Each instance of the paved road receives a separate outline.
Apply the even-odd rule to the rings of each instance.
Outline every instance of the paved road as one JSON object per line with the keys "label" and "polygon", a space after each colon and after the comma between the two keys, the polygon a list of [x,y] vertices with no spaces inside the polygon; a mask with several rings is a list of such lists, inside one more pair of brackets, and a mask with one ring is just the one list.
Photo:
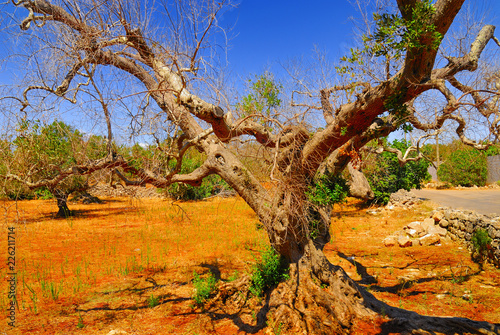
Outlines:
{"label": "paved road", "polygon": [[500,215],[500,190],[496,189],[480,190],[431,190],[425,189],[423,190],[411,190],[419,197],[428,199],[443,206],[459,209],[472,210],[482,214],[493,214],[495,213]]}

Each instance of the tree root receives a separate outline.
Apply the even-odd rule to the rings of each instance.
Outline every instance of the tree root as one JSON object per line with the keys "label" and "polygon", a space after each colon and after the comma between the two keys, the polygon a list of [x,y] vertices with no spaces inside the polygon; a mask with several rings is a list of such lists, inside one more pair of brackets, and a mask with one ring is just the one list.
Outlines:
{"label": "tree root", "polygon": [[[226,315],[238,315],[252,313],[261,308],[254,323],[241,326],[242,330],[253,332],[268,326],[283,334],[410,334],[432,335],[500,334],[500,325],[454,317],[438,317],[422,316],[417,313],[393,307],[380,301],[349,278],[342,268],[328,264],[325,268],[322,262],[302,262],[290,265],[290,279],[286,282],[282,282],[267,295],[264,305],[253,304],[249,291],[251,281],[247,275],[236,281],[222,284],[217,295],[211,302],[212,307],[222,305]],[[370,324],[371,333],[357,326],[360,324]]]}

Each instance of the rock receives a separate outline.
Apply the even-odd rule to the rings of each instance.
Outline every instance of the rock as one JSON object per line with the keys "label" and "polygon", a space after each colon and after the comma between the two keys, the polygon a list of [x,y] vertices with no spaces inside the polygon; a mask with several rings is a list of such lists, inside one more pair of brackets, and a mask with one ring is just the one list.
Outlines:
{"label": "rock", "polygon": [[419,221],[415,221],[410,223],[404,228],[410,230],[415,230],[417,233],[419,235],[423,233],[424,233],[424,229]]}
{"label": "rock", "polygon": [[403,236],[399,238],[398,241],[399,246],[404,248],[405,247],[411,247],[413,244],[411,240],[406,236]]}
{"label": "rock", "polygon": [[443,219],[439,221],[439,225],[444,228],[448,227],[449,223],[446,219]]}
{"label": "rock", "polygon": [[381,212],[380,211],[375,209],[376,210],[367,210],[366,213],[372,215],[377,215]]}
{"label": "rock", "polygon": [[444,214],[440,211],[435,212],[432,216],[432,217],[435,221],[437,223],[441,221],[444,217]]}
{"label": "rock", "polygon": [[398,242],[396,238],[397,237],[391,236],[384,238],[383,242],[386,247],[390,247],[395,246]]}
{"label": "rock", "polygon": [[430,218],[426,218],[421,224],[423,230],[427,232],[433,227],[434,227],[435,223],[434,219]]}
{"label": "rock", "polygon": [[418,237],[419,233],[417,230],[413,229],[410,229],[406,230],[407,235],[413,238]]}
{"label": "rock", "polygon": [[439,235],[437,234],[427,234],[419,239],[420,244],[423,246],[428,246],[440,243],[441,240]]}
{"label": "rock", "polygon": [[106,335],[124,335],[128,334],[128,333],[122,330],[112,330]]}
{"label": "rock", "polygon": [[445,229],[439,226],[435,226],[430,229],[429,228],[428,234],[437,234],[443,237],[445,237],[446,236],[448,231]]}
{"label": "rock", "polygon": [[369,200],[373,199],[375,196],[368,181],[365,176],[361,171],[354,168],[351,162],[348,165],[348,170],[350,175],[350,179],[348,183],[350,195],[353,197]]}

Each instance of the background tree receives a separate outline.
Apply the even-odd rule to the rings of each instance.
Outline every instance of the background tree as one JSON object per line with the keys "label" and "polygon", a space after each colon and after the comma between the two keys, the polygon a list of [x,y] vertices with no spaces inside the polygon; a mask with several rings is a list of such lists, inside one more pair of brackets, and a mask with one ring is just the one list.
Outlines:
{"label": "background tree", "polygon": [[[56,71],[37,71],[32,73],[34,82],[26,87],[18,99],[23,113],[37,112],[32,107],[41,97],[54,96],[74,102],[101,87],[118,101],[127,97],[140,97],[137,110],[122,108],[132,130],[139,129],[161,142],[169,137],[170,148],[161,148],[176,165],[167,169],[160,160],[159,167],[133,167],[124,157],[111,152],[103,159],[72,170],[74,175],[88,174],[98,168],[116,168],[119,176],[129,185],[151,184],[161,188],[179,182],[198,187],[204,178],[217,173],[252,207],[267,232],[271,244],[289,265],[289,279],[267,294],[265,310],[292,331],[329,334],[349,333],[355,322],[383,314],[402,332],[423,333],[463,333],[475,329],[498,332],[498,326],[456,318],[429,318],[388,306],[380,302],[350,279],[343,269],[330,263],[321,250],[330,239],[331,203],[311,202],[308,195],[311,186],[321,179],[317,171],[338,176],[351,160],[359,159],[359,150],[373,139],[383,137],[407,124],[422,131],[438,130],[445,121],[457,123],[456,133],[464,143],[480,148],[488,146],[466,137],[466,121],[460,113],[465,106],[478,117],[486,119],[491,137],[498,137],[500,121],[497,105],[498,88],[483,81],[473,88],[463,84],[462,76],[477,69],[479,58],[490,41],[499,42],[494,36],[495,27],[487,25],[478,30],[470,49],[447,56],[448,62],[441,64],[437,59],[441,43],[465,0],[439,0],[435,1],[397,0],[395,11],[375,15],[373,30],[365,36],[363,45],[346,58],[338,70],[354,81],[322,88],[317,97],[305,95],[312,100],[290,118],[270,118],[271,127],[252,116],[236,118],[218,90],[217,71],[207,60],[216,53],[212,32],[218,29],[217,18],[224,10],[225,2],[205,1],[194,2],[179,1],[149,7],[137,2],[129,3],[119,1],[102,3],[67,1],[60,4],[43,0],[22,0],[14,4],[27,10],[21,26],[33,43],[30,47],[41,46],[32,52],[30,60],[49,54]],[[271,154],[272,189],[266,189],[237,156],[231,141],[251,138]],[[440,95],[444,101],[432,123],[420,118],[418,98],[428,90]],[[190,148],[203,153],[206,159],[199,167],[188,173],[182,174],[183,157]],[[316,109],[323,117],[323,126],[313,129],[303,120]],[[109,114],[117,120],[119,109],[105,115],[109,125]],[[162,17],[170,19],[161,25],[155,21]],[[49,184],[60,178],[60,173],[45,183]],[[217,58],[210,63],[217,66]]]}
{"label": "background tree", "polygon": [[[378,203],[385,204],[389,201],[390,195],[401,189],[409,191],[414,188],[420,189],[422,182],[430,180],[431,176],[428,172],[428,168],[431,163],[427,160],[417,156],[414,151],[408,149],[412,147],[407,141],[401,140],[395,140],[387,146],[387,150],[380,153],[371,154],[370,158],[367,157],[363,159],[365,166],[364,170],[374,193],[374,201]],[[397,154],[402,152],[408,153],[404,159],[401,154],[399,158]],[[412,161],[410,159],[418,157],[418,160]]]}
{"label": "background tree", "polygon": [[[17,182],[21,181],[32,190],[39,190],[42,195],[45,190],[49,192],[46,196],[52,196],[56,199],[58,208],[57,216],[64,217],[71,215],[67,203],[69,195],[74,192],[84,192],[89,186],[88,179],[72,171],[64,178],[64,173],[68,170],[77,169],[78,164],[85,164],[89,158],[98,159],[106,152],[98,138],[90,136],[87,147],[82,133],[61,121],[55,121],[48,125],[42,125],[38,122],[25,122],[20,125],[19,135],[12,143],[12,148],[5,151],[10,156],[10,160],[4,165],[4,175],[23,176],[14,178]],[[51,184],[48,180],[56,180]]]}
{"label": "background tree", "polygon": [[440,180],[444,182],[447,182],[455,186],[463,186],[467,187],[476,186],[485,186],[488,174],[487,161],[485,152],[481,152],[473,149],[463,149],[455,151],[448,157],[446,161],[441,164],[437,173]]}

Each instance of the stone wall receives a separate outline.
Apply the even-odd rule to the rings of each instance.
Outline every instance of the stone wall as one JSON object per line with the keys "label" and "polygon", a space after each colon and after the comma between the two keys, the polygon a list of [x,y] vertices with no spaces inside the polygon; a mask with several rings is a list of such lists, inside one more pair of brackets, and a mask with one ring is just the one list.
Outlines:
{"label": "stone wall", "polygon": [[500,216],[496,216],[482,215],[472,211],[463,211],[446,208],[439,208],[432,212],[432,216],[436,222],[441,227],[447,229],[449,237],[454,240],[461,240],[471,247],[472,245],[472,236],[477,229],[484,229],[492,239],[490,253],[490,259],[496,266],[500,266]]}

